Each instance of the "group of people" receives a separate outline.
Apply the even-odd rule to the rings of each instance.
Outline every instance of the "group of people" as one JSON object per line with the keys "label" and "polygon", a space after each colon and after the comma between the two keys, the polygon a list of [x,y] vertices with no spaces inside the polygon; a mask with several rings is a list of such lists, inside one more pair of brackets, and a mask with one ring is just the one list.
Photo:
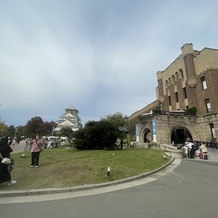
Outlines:
{"label": "group of people", "polygon": [[[14,163],[7,164],[1,162],[4,158],[8,158],[11,159],[11,152],[13,151],[12,147],[13,147],[11,140],[7,139],[9,138],[5,136],[0,136],[0,180],[0,184],[5,183],[9,185],[15,184],[17,182],[16,180],[12,180],[11,177],[12,166],[10,166]],[[42,151],[44,142],[43,142],[42,138],[38,135],[35,135],[37,136],[29,141],[31,153],[31,162],[30,167],[33,167],[38,168],[39,166],[39,162],[40,152]]]}
{"label": "group of people", "polygon": [[184,156],[188,158],[192,158],[199,157],[201,159],[208,159],[208,154],[206,153],[208,153],[206,145],[203,143],[191,142],[191,141],[189,142],[185,142],[185,143],[182,148],[183,152],[184,152]]}
{"label": "group of people", "polygon": [[[40,137],[42,141],[42,149],[51,148],[56,148],[61,146],[61,139],[59,138],[42,138]],[[24,148],[24,152],[25,151],[31,150],[31,144],[32,138],[28,139],[27,138],[25,144]]]}

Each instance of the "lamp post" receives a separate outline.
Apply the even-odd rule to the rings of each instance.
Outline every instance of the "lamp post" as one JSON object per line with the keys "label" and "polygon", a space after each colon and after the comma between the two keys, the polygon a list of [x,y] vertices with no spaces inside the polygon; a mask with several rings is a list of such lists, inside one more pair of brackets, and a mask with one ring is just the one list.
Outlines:
{"label": "lamp post", "polygon": [[15,128],[15,131],[14,138],[16,138],[17,130],[17,128]]}
{"label": "lamp post", "polygon": [[120,149],[123,150],[123,135],[126,131],[127,133],[127,127],[123,126],[124,127],[119,127],[119,129],[122,133],[122,137],[120,141]]}
{"label": "lamp post", "polygon": [[52,129],[52,135],[53,137],[54,128],[53,126]]}

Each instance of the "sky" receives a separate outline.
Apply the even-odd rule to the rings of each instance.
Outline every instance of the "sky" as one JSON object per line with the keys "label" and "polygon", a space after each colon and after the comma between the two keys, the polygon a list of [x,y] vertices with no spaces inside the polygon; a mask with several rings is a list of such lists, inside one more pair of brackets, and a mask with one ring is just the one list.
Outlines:
{"label": "sky", "polygon": [[45,121],[58,121],[68,107],[73,106],[79,111],[79,116],[83,124],[92,120],[98,121],[103,117],[120,112],[125,116],[129,116],[154,101],[156,97],[157,78],[156,73],[167,68],[181,53],[181,47],[187,43],[192,43],[194,50],[201,50],[206,47],[218,49],[218,0],[212,0],[128,0],[6,0],[0,0],[0,117],[6,125],[23,126],[32,118],[38,116]]}

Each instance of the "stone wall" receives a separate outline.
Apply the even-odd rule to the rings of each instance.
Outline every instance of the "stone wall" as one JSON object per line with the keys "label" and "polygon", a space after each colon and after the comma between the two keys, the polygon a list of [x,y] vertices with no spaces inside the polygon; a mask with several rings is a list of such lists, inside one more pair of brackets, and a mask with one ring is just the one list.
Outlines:
{"label": "stone wall", "polygon": [[159,107],[159,101],[156,100],[140,110],[136,112],[130,116],[129,115],[128,122],[128,131],[130,135],[131,139],[131,140],[135,140],[136,124],[140,124],[139,118],[142,114],[151,112],[151,110],[153,110],[158,107]]}

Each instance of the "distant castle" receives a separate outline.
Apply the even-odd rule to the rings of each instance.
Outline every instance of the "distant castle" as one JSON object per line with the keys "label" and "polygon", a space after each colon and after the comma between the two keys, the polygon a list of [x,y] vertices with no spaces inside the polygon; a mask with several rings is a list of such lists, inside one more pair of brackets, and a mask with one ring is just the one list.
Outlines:
{"label": "distant castle", "polygon": [[72,129],[73,131],[77,131],[78,129],[82,127],[81,122],[81,120],[78,115],[78,110],[76,109],[72,106],[68,107],[70,108],[65,109],[65,113],[61,116],[57,126],[57,127],[53,130],[57,132],[59,131],[63,128],[67,128],[67,127]]}

